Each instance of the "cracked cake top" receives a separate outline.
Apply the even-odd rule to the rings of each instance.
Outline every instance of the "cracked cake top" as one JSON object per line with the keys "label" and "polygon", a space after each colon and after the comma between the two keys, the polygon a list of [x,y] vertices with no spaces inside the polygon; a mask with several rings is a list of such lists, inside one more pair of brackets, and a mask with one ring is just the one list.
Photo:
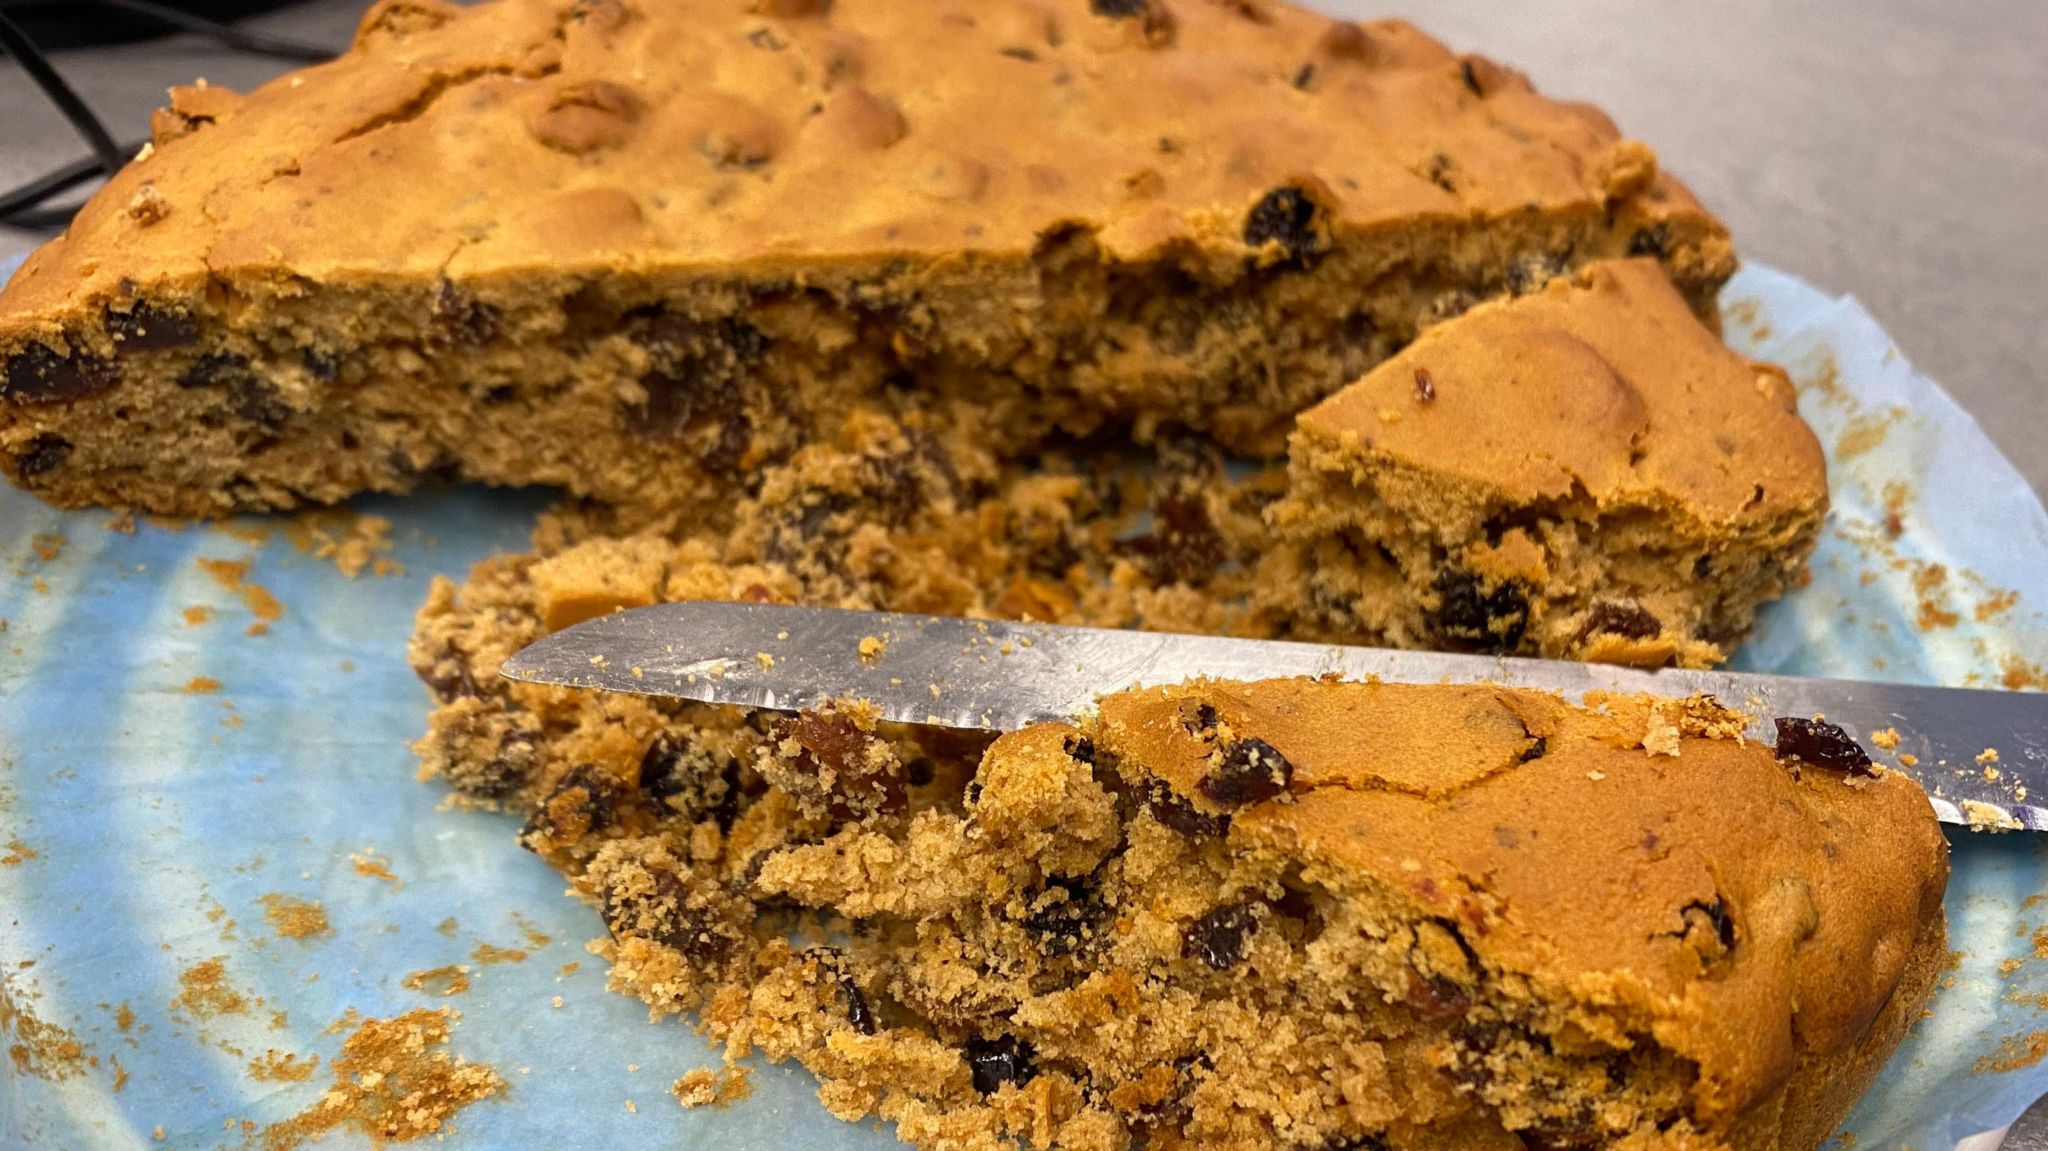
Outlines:
{"label": "cracked cake top", "polygon": [[1342,23],[1266,0],[1036,0],[905,4],[876,0],[505,0],[464,9],[438,0],[385,0],[370,11],[345,55],[242,94],[202,84],[178,89],[153,121],[154,148],[123,171],[6,288],[0,337],[53,333],[57,311],[145,292],[243,281],[359,287],[382,278],[483,278],[544,270],[669,271],[1030,250],[1041,235],[1070,224],[1089,228],[1119,257],[1193,250],[1227,262],[1297,260],[1341,234],[1510,221],[1534,209],[1633,228],[1633,247],[1697,265],[1703,282],[1724,276],[1733,259],[1720,225],[1595,108],[1542,98],[1521,75],[1476,56],[1458,56],[1403,22]]}

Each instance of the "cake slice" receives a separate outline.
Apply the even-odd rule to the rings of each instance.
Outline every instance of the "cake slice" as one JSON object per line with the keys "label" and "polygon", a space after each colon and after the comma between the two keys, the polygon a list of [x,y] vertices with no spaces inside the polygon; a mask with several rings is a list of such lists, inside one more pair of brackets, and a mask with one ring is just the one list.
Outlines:
{"label": "cake slice", "polygon": [[902,1140],[922,1148],[1212,1149],[1807,1151],[1831,1133],[1922,1010],[1947,959],[1942,911],[1947,849],[1921,791],[1870,766],[1844,735],[1810,727],[1805,762],[1739,735],[1746,720],[1710,702],[1614,698],[1599,712],[1513,689],[1290,681],[1200,683],[1104,698],[1098,717],[1009,733],[988,746],[962,733],[881,724],[860,704],[785,717],[522,685],[514,690],[575,748],[547,759],[508,799],[529,814],[520,841],[563,869],[604,918],[613,984],[662,1012],[694,1012],[731,1054],[799,1060],[821,1078],[820,1099],[838,1117],[892,1119]]}
{"label": "cake slice", "polygon": [[439,0],[381,0],[344,56],[241,94],[205,84],[174,90],[146,154],[120,173],[0,293],[0,472],[52,502],[199,516],[325,502],[443,474],[501,484],[543,484],[650,512],[715,509],[805,444],[831,440],[850,403],[895,393],[975,424],[1005,457],[1032,450],[1048,435],[1192,428],[1248,452],[1275,453],[1294,413],[1362,372],[1431,323],[1590,259],[1648,253],[1703,313],[1734,262],[1723,228],[1597,110],[1542,98],[1514,71],[1448,50],[1401,22],[1338,22],[1269,0],[666,0],[504,0],[464,8]]}
{"label": "cake slice", "polygon": [[1304,635],[1406,647],[1453,647],[1649,665],[1717,663],[1748,633],[1757,606],[1800,584],[1828,505],[1824,454],[1796,410],[1794,390],[1781,369],[1740,358],[1699,322],[1653,261],[1595,263],[1526,296],[1482,305],[1425,333],[1398,355],[1299,417],[1290,447],[1288,495],[1268,516],[1283,545],[1270,552],[1257,580],[1263,605]]}

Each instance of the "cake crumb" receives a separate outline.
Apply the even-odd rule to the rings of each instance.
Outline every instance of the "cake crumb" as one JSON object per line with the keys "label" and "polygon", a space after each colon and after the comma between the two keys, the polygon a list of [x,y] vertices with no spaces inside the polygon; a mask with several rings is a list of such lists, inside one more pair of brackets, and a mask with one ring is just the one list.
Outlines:
{"label": "cake crumb", "polygon": [[2048,690],[2048,670],[2044,670],[2042,666],[2009,654],[1999,660],[2000,681],[2002,686],[2008,690],[2018,691],[2030,688]]}
{"label": "cake crumb", "polygon": [[0,867],[18,867],[27,862],[39,858],[39,853],[18,838],[10,838],[6,844],[7,854],[0,856]]}
{"label": "cake crumb", "polygon": [[389,859],[370,849],[366,849],[361,853],[354,853],[348,856],[357,874],[397,885],[402,882],[390,868]]}
{"label": "cake crumb", "polygon": [[445,1133],[457,1111],[505,1090],[505,1083],[491,1066],[467,1061],[444,1050],[458,1014],[445,1006],[437,1010],[416,1009],[390,1020],[366,1019],[347,1037],[329,1066],[334,1078],[322,1098],[296,1115],[262,1129],[258,1145],[265,1151],[289,1151],[344,1129],[365,1137],[373,1143],[402,1143]]}
{"label": "cake crumb", "polygon": [[528,958],[529,953],[523,949],[511,948],[502,948],[487,942],[479,942],[472,952],[471,957],[480,964],[489,965],[509,963],[513,964],[522,963]]}
{"label": "cake crumb", "polygon": [[2022,826],[2014,817],[2000,807],[1977,800],[1963,800],[1958,805],[1971,831],[1998,831],[2019,830]]}
{"label": "cake crumb", "polygon": [[238,596],[256,621],[244,633],[254,635],[266,634],[269,625],[283,618],[284,606],[262,585],[246,582],[250,566],[248,561],[198,557],[195,562],[223,589]]}
{"label": "cake crumb", "polygon": [[564,1005],[564,997],[560,995],[554,995],[551,1000],[551,1006],[555,1009],[561,1009]]}
{"label": "cake crumb", "polygon": [[7,1037],[6,1051],[14,1074],[61,1082],[84,1073],[89,1063],[96,1066],[97,1060],[89,1056],[84,1045],[71,1030],[35,1017],[28,1009],[25,994],[5,977],[0,977],[0,1036]]}
{"label": "cake crumb", "polygon": [[1910,753],[1901,753],[1898,757],[1901,766],[1908,768],[1916,767],[1919,762],[1917,756]]}
{"label": "cake crumb", "polygon": [[210,621],[214,616],[213,608],[203,605],[190,605],[183,609],[181,614],[186,626],[193,627],[200,626]]}
{"label": "cake crumb", "polygon": [[193,964],[178,974],[181,991],[171,1000],[170,1008],[196,1019],[204,1019],[227,1015],[248,1014],[251,1001],[227,981],[225,970],[226,956],[215,956]]}
{"label": "cake crumb", "polygon": [[331,560],[346,579],[357,579],[366,569],[380,578],[404,574],[404,566],[389,557],[393,544],[390,536],[392,524],[387,517],[341,509],[317,509],[300,513],[283,530],[295,548],[318,559]]}
{"label": "cake crumb", "polygon": [[468,965],[452,964],[413,972],[406,976],[402,984],[406,989],[440,997],[448,997],[465,993],[471,986]]}
{"label": "cake crumb", "polygon": [[302,1057],[295,1053],[272,1049],[250,1061],[248,1071],[251,1078],[263,1082],[303,1082],[309,1080],[320,1062],[318,1056]]}
{"label": "cake crumb", "polygon": [[772,654],[764,651],[756,653],[755,658],[758,664],[765,670],[772,670],[775,665],[775,660]]}
{"label": "cake crumb", "polygon": [[277,936],[284,938],[303,939],[333,935],[324,907],[319,901],[308,901],[280,893],[267,893],[258,900],[265,906],[265,916]]}
{"label": "cake crumb", "polygon": [[1972,1068],[1975,1073],[2005,1073],[2035,1066],[2048,1056],[2048,1031],[2036,1031],[2023,1036],[2008,1036],[2001,1040],[1998,1051],[1978,1058]]}
{"label": "cake crumb", "polygon": [[671,1091],[683,1108],[692,1109],[716,1103],[718,1096],[716,1072],[707,1068],[699,1068],[688,1072],[672,1084]]}
{"label": "cake crumb", "polygon": [[886,652],[887,644],[883,639],[872,635],[861,638],[858,645],[858,651],[861,658],[865,661],[873,661],[878,659]]}
{"label": "cake crumb", "polygon": [[189,680],[184,686],[182,690],[191,694],[206,694],[217,693],[222,686],[220,681],[216,678],[203,676],[196,676]]}
{"label": "cake crumb", "polygon": [[159,1142],[163,1141],[167,1138],[165,1130],[163,1126],[159,1124],[152,1127],[152,1139]]}
{"label": "cake crumb", "polygon": [[1895,728],[1887,728],[1872,732],[1869,738],[1872,744],[1884,750],[1895,750],[1900,742],[1900,735]]}
{"label": "cake crumb", "polygon": [[44,532],[35,534],[31,540],[31,546],[38,558],[45,562],[51,562],[57,559],[68,541],[66,536],[60,533]]}
{"label": "cake crumb", "polygon": [[1999,753],[1995,748],[1987,747],[1974,757],[1974,762],[1981,766],[1999,763],[2000,758]]}
{"label": "cake crumb", "polygon": [[1665,715],[1662,707],[1649,710],[1647,727],[1639,745],[1650,754],[1676,757],[1680,754],[1681,738],[1680,728]]}

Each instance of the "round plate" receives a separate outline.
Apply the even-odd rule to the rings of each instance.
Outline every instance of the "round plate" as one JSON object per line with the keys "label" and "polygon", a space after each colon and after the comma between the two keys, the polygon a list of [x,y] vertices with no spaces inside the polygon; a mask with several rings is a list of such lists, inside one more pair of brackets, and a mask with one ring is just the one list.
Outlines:
{"label": "round plate", "polygon": [[[0,1081],[0,1143],[51,1148],[263,1145],[275,1125],[319,1103],[350,1021],[449,1006],[460,1012],[447,1051],[496,1068],[508,1090],[453,1116],[454,1146],[552,1149],[571,1128],[581,1144],[775,1149],[896,1146],[886,1129],[830,1120],[802,1071],[758,1067],[752,1098],[725,1108],[679,1109],[667,1086],[686,1071],[719,1063],[704,1041],[674,1019],[650,1025],[639,1002],[605,991],[603,967],[582,946],[604,931],[592,909],[563,896],[564,879],[515,845],[510,820],[443,808],[440,788],[417,781],[408,743],[422,731],[428,700],[403,659],[412,616],[434,574],[457,578],[482,555],[522,547],[542,495],[465,489],[355,505],[391,519],[398,572],[345,579],[333,563],[292,545],[290,520],[110,531],[108,512],[54,513],[17,491],[0,492],[0,876],[0,1045],[20,1050]],[[1787,365],[1833,461],[1834,515],[1807,587],[1770,609],[1737,664],[1759,670],[1964,684],[2035,683],[2048,642],[2048,515],[1966,415],[1906,363],[1859,305],[1754,267],[1725,291],[1727,335],[1740,349]],[[1861,1145],[1940,1147],[2007,1124],[2048,1087],[2048,1021],[2048,913],[2025,902],[2048,887],[2048,863],[2034,838],[1956,835],[1948,910],[1958,962],[1930,1012],[1848,1126]],[[264,603],[202,569],[201,559],[239,561],[282,608],[263,634],[247,634]],[[455,974],[409,976],[464,965],[467,990],[444,997]],[[344,1129],[323,1146],[368,1145]],[[303,907],[320,903],[325,931]]]}

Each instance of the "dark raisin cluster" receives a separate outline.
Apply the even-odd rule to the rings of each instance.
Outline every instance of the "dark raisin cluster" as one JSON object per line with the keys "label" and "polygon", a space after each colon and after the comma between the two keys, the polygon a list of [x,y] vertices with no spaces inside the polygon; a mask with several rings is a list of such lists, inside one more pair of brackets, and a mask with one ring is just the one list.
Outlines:
{"label": "dark raisin cluster", "polygon": [[1777,737],[1776,754],[1781,761],[1792,761],[1794,766],[1805,765],[1844,773],[1854,777],[1875,778],[1877,773],[1869,756],[1862,746],[1839,726],[1824,721],[1782,716],[1775,720]]}
{"label": "dark raisin cluster", "polygon": [[1261,739],[1248,738],[1232,743],[1198,786],[1204,795],[1225,805],[1240,806],[1269,800],[1285,792],[1292,781],[1293,765],[1272,745]]}
{"label": "dark raisin cluster", "polygon": [[1512,581],[1503,581],[1490,588],[1475,574],[1461,569],[1445,569],[1435,578],[1434,587],[1440,598],[1432,619],[1439,635],[1446,643],[1487,651],[1508,652],[1518,646],[1529,621],[1529,606],[1522,588]]}

